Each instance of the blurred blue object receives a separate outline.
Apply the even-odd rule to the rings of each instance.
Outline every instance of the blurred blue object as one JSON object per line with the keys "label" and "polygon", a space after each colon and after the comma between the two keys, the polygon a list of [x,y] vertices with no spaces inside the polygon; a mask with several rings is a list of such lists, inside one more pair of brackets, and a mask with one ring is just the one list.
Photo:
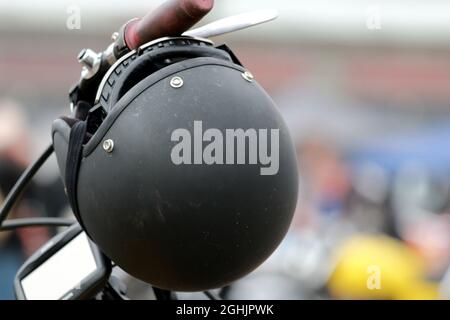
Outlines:
{"label": "blurred blue object", "polygon": [[388,139],[384,139],[353,150],[347,153],[347,158],[352,165],[357,166],[368,161],[373,162],[381,166],[391,173],[396,171],[406,164],[414,163],[426,167],[433,172],[449,171],[450,167],[450,122],[435,127],[419,130],[409,134],[392,137]]}
{"label": "blurred blue object", "polygon": [[17,271],[21,265],[22,261],[22,255],[20,251],[13,247],[7,248],[1,248],[0,253],[0,300],[14,300],[15,298],[13,287],[13,283],[15,275]]}

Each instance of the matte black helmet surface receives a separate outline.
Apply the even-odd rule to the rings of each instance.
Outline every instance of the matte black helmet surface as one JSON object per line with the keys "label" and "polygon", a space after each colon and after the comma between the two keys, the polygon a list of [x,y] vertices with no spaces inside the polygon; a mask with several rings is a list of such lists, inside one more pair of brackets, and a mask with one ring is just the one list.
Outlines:
{"label": "matte black helmet surface", "polygon": [[[53,127],[53,138],[60,168],[73,209],[86,232],[111,260],[132,275],[160,288],[178,291],[194,291],[221,287],[251,272],[273,252],[288,230],[296,203],[298,182],[295,152],[287,129],[272,100],[225,46],[215,48],[209,41],[190,38],[160,39],[128,55],[113,66],[104,79],[97,95],[96,103],[86,121],[56,120]],[[100,109],[103,116],[93,116]]]}

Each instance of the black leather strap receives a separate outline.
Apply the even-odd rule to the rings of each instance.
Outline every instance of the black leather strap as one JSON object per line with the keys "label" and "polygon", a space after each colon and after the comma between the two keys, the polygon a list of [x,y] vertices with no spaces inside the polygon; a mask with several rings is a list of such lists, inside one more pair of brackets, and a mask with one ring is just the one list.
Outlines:
{"label": "black leather strap", "polygon": [[78,221],[86,232],[79,213],[77,198],[77,191],[78,173],[81,161],[84,140],[86,135],[86,131],[87,125],[86,121],[77,121],[73,126],[70,133],[69,143],[67,157],[65,174],[65,178],[67,194],[68,198],[74,214]]}

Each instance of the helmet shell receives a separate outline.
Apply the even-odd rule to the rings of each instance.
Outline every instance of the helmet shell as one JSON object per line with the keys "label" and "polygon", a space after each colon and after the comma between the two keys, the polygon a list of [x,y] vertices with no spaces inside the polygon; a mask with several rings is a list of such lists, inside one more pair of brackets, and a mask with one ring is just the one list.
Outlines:
{"label": "helmet shell", "polygon": [[[77,192],[80,215],[87,232],[108,257],[130,274],[159,288],[177,291],[199,291],[223,286],[251,272],[273,252],[288,230],[296,204],[298,178],[295,152],[287,127],[269,96],[258,84],[243,77],[245,69],[233,63],[212,58],[195,58],[171,65],[152,74],[137,84],[119,100],[95,134],[85,146],[79,172]],[[202,121],[203,130],[214,127],[224,133],[226,129],[279,129],[279,171],[272,175],[261,175],[261,164],[174,164],[171,158],[172,149],[176,143],[170,139],[175,129],[184,128],[192,132],[194,121]],[[170,84],[174,75],[183,78],[183,86],[175,88]],[[115,143],[112,152],[106,152],[102,143],[109,138]]]}

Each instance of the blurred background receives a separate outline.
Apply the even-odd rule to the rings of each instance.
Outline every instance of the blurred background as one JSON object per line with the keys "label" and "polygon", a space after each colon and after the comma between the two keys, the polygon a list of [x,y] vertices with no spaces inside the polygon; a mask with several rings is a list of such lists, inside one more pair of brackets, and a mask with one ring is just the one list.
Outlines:
{"label": "blurred background", "polygon": [[[222,291],[223,297],[242,299],[450,299],[450,90],[450,3],[445,0],[293,0],[216,0],[215,9],[201,24],[230,15],[258,9],[277,9],[281,15],[275,22],[212,39],[218,44],[226,42],[277,103],[290,128],[297,147],[300,176],[299,200],[293,224],[287,237],[271,258],[252,274]],[[76,57],[82,47],[100,51],[109,45],[111,33],[131,18],[141,16],[163,1],[115,0],[41,0],[37,3],[23,0],[0,0],[0,202],[26,165],[40,153],[50,141],[50,127],[53,119],[69,113],[68,90],[79,79],[80,69]],[[57,171],[56,160],[52,159],[39,174],[14,211],[14,217],[70,215]],[[36,228],[0,234],[0,299],[13,299],[12,278],[23,260],[49,239],[54,230]],[[73,24],[73,17],[79,13],[79,25]]]}

